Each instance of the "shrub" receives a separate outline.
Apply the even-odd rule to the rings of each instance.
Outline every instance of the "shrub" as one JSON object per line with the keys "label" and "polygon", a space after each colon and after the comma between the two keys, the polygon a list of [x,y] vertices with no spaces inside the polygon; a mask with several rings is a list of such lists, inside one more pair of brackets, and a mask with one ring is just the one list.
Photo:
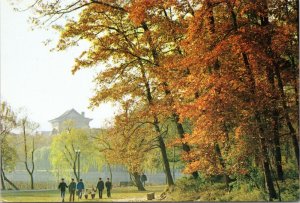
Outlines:
{"label": "shrub", "polygon": [[178,187],[182,192],[186,192],[190,191],[199,192],[200,190],[201,184],[203,184],[203,182],[200,178],[196,179],[195,179],[192,177],[183,177],[179,179],[176,182],[177,189]]}

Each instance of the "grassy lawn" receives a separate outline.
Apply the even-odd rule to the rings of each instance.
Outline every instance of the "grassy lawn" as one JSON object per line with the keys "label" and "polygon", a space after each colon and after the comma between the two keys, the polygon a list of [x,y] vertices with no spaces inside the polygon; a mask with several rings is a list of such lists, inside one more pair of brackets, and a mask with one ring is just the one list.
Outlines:
{"label": "grassy lawn", "polygon": [[[166,186],[162,185],[156,186],[150,186],[146,187],[147,191],[143,191],[141,192],[137,191],[136,187],[119,187],[113,188],[111,198],[107,198],[105,190],[104,192],[102,201],[98,199],[98,191],[96,192],[96,196],[94,200],[91,199],[90,194],[88,200],[84,199],[78,200],[84,202],[90,201],[88,202],[97,202],[101,201],[105,202],[118,201],[146,201],[146,194],[150,192],[155,192],[156,197],[158,197],[160,193],[164,190]],[[5,202],[3,201],[16,202],[61,202],[60,194],[59,190],[53,190],[51,191],[5,191],[1,193],[0,201]],[[67,191],[66,194],[65,201],[69,202],[69,194]],[[75,196],[75,201],[78,202],[77,196]]]}

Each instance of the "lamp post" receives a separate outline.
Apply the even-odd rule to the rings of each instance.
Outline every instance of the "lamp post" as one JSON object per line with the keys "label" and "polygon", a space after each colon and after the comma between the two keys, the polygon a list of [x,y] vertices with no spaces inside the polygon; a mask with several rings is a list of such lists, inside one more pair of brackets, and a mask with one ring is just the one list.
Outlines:
{"label": "lamp post", "polygon": [[76,150],[75,150],[78,162],[78,178],[80,181],[80,149]]}

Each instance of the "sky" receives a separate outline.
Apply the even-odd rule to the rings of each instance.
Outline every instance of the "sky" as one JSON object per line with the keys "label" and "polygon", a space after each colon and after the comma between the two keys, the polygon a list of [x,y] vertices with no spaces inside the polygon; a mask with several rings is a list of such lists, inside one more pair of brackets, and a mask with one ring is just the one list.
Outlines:
{"label": "sky", "polygon": [[93,95],[94,84],[92,81],[96,73],[96,69],[85,69],[78,72],[74,75],[71,74],[71,70],[75,57],[80,56],[80,47],[61,52],[49,52],[54,45],[46,46],[42,43],[49,38],[53,39],[57,39],[59,34],[52,30],[48,31],[39,29],[32,31],[28,19],[30,12],[16,12],[6,0],[0,0],[1,36],[0,40],[1,50],[0,57],[1,65],[1,85],[0,89],[2,101],[7,101],[15,111],[19,111],[26,112],[31,120],[40,123],[39,130],[44,131],[52,130],[52,126],[48,121],[59,116],[68,110],[73,108],[80,113],[85,111],[85,116],[94,119],[90,122],[90,126],[94,128],[105,127],[108,121],[112,119],[116,110],[111,104],[103,104],[93,110],[88,109],[89,104],[89,100]]}

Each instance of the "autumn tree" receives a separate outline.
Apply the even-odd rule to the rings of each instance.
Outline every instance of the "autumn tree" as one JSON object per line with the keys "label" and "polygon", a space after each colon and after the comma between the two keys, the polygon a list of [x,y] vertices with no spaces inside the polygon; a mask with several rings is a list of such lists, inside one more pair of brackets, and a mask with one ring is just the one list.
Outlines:
{"label": "autumn tree", "polygon": [[[76,22],[72,20],[65,26],[58,48],[62,50],[74,45],[81,40],[89,41],[99,49],[91,49],[85,52],[77,59],[73,70],[74,72],[84,67],[90,67],[101,62],[107,62],[112,59],[120,65],[121,69],[132,69],[132,67],[139,70],[141,76],[134,74],[130,76],[143,81],[143,91],[149,103],[157,113],[171,111],[167,113],[172,115],[177,125],[178,133],[183,139],[184,131],[182,125],[179,121],[179,116],[175,110],[165,108],[174,104],[170,91],[165,80],[158,80],[154,76],[158,74],[160,61],[171,53],[177,52],[180,54],[180,50],[176,44],[176,40],[181,37],[180,29],[181,25],[177,22],[173,22],[168,18],[174,18],[176,14],[161,7],[156,13],[160,12],[164,13],[158,17],[152,16],[142,19],[145,21],[139,21],[135,20],[140,13],[136,5],[128,6],[124,3],[118,2],[93,1],[89,3],[83,2],[78,2],[69,7],[64,7],[58,3],[51,7],[38,2],[36,7],[46,15],[59,16],[87,6],[81,13],[80,20]],[[151,89],[159,86],[160,95],[164,96],[165,100],[159,103],[155,102],[156,96]],[[162,156],[164,157],[164,161],[168,166],[164,143],[161,140]],[[159,27],[165,28],[167,26],[172,28],[172,33],[163,32]],[[182,143],[184,151],[188,153],[190,148],[186,143]],[[113,74],[117,73],[110,70],[105,73],[106,78],[108,73]],[[96,96],[93,100],[99,102],[101,96]],[[155,123],[159,123],[157,116],[154,116]],[[137,15],[132,15],[132,11],[137,10]],[[169,181],[172,184],[170,173],[168,171]],[[194,177],[198,177],[197,172],[193,172]],[[98,83],[100,84],[106,82],[99,80]],[[90,26],[84,27],[88,21]],[[96,23],[95,19],[103,20]],[[99,91],[99,95],[104,93],[104,91]],[[154,17],[152,22],[148,20]],[[113,42],[110,46],[107,42]],[[111,69],[117,70],[117,66]],[[124,71],[117,71],[124,74]],[[113,79],[110,83],[116,82]],[[113,43],[121,41],[122,43]],[[159,128],[156,127],[159,134]],[[101,26],[97,26],[100,22]],[[127,90],[128,94],[128,88],[122,90]]]}
{"label": "autumn tree", "polygon": [[[122,104],[123,111],[120,115],[116,116],[113,127],[109,130],[108,137],[110,148],[105,151],[107,158],[112,162],[117,164],[121,164],[125,166],[131,175],[139,191],[143,191],[145,189],[141,182],[140,178],[140,174],[145,170],[144,165],[148,153],[149,154],[152,153],[154,149],[159,149],[160,146],[156,131],[153,127],[152,117],[148,118],[140,115],[144,115],[143,107],[142,103],[137,103],[133,100],[128,100]],[[167,132],[166,130],[163,136],[166,136]]]}
{"label": "autumn tree", "polygon": [[[59,21],[61,17],[76,12],[80,13],[78,18],[70,18],[61,26],[53,26],[62,33],[56,49],[64,50],[86,40],[90,46],[74,61],[73,74],[81,69],[94,67],[100,64],[105,64],[105,68],[101,70],[95,80],[96,85],[95,94],[91,101],[91,106],[97,106],[104,102],[111,101],[115,103],[121,103],[130,99],[143,105],[142,111],[138,111],[140,118],[150,119],[156,134],[169,186],[173,184],[162,125],[171,118],[176,126],[179,139],[174,140],[174,144],[180,144],[183,150],[182,157],[186,164],[185,172],[197,177],[197,171],[210,175],[221,174],[225,177],[225,183],[229,186],[230,176],[248,175],[250,169],[253,165],[263,172],[270,200],[280,198],[275,190],[273,179],[285,180],[282,162],[282,150],[283,142],[292,142],[296,161],[299,168],[298,105],[298,87],[299,3],[295,0],[288,1],[278,0],[265,1],[205,0],[182,1],[140,0],[125,1],[111,0],[94,0],[92,1],[75,1],[65,5],[59,1],[48,3],[38,0],[32,6],[37,13],[36,17],[45,17],[47,22]],[[192,126],[192,132],[187,132],[181,124],[188,119]],[[276,176],[272,175],[273,165],[276,170]]]}
{"label": "autumn tree", "polygon": [[[98,5],[93,5],[82,11],[79,22],[70,22],[66,25],[66,29],[62,33],[61,40],[58,46],[59,49],[64,49],[73,44],[73,40],[84,34],[84,39],[91,42],[96,49],[92,48],[85,52],[77,59],[73,70],[74,72],[84,67],[89,67],[98,64],[102,61],[107,62],[110,60],[115,60],[116,64],[108,68],[97,76],[95,80],[98,85],[95,97],[92,100],[92,105],[97,106],[100,102],[111,101],[116,102],[121,101],[125,96],[129,96],[133,98],[138,98],[148,102],[149,107],[154,109],[160,107],[155,107],[154,96],[156,92],[151,90],[155,80],[151,80],[146,70],[147,63],[152,63],[148,55],[150,50],[143,43],[144,38],[143,36],[144,32],[138,27],[131,23],[128,14],[124,9],[115,9],[107,10],[103,13],[104,8]],[[173,185],[173,182],[167,157],[165,144],[161,134],[157,113],[153,113],[154,125],[160,141],[160,146],[167,173],[169,185]],[[90,21],[90,27],[83,29],[86,21]],[[94,19],[98,19],[100,23],[95,23]],[[75,30],[81,30],[77,35]]]}
{"label": "autumn tree", "polygon": [[[276,121],[276,112],[281,112],[289,120],[285,112],[285,105],[279,106],[280,100],[278,96],[281,91],[280,85],[276,86],[272,80],[272,74],[275,75],[276,69],[274,62],[276,58],[266,43],[270,44],[270,33],[268,25],[268,14],[262,12],[265,5],[250,5],[245,2],[215,1],[201,1],[203,6],[193,10],[194,15],[191,20],[186,42],[183,43],[187,56],[181,60],[177,60],[175,64],[183,70],[189,69],[189,74],[180,81],[180,77],[172,84],[179,89],[187,103],[182,102],[179,110],[189,118],[193,118],[195,126],[193,133],[184,141],[199,143],[199,152],[207,154],[207,148],[203,149],[205,145],[209,144],[213,152],[213,148],[221,145],[216,143],[220,140],[225,144],[223,149],[225,153],[230,145],[229,135],[242,126],[250,129],[243,131],[255,138],[245,146],[251,146],[251,142],[257,143],[258,139],[260,155],[269,193],[271,199],[277,197],[272,181],[269,157],[267,151],[272,148],[274,144],[269,144],[268,140],[277,140],[276,148],[277,158],[279,157],[278,132]],[[209,156],[211,166],[221,157],[214,153],[208,153],[211,155],[215,154],[215,158]],[[291,125],[287,123],[290,127],[291,137],[297,143]],[[189,168],[198,167],[195,161]],[[169,68],[174,67],[174,61],[166,67]],[[275,137],[270,137],[268,132],[273,132]],[[215,137],[212,137],[212,129],[215,129]],[[191,98],[197,92],[196,99]],[[298,144],[293,144],[296,151]],[[196,151],[194,157],[200,156]],[[221,167],[225,163],[220,160]],[[215,151],[220,152],[220,147]],[[237,11],[237,7],[242,8]],[[204,163],[200,160],[199,164]]]}

